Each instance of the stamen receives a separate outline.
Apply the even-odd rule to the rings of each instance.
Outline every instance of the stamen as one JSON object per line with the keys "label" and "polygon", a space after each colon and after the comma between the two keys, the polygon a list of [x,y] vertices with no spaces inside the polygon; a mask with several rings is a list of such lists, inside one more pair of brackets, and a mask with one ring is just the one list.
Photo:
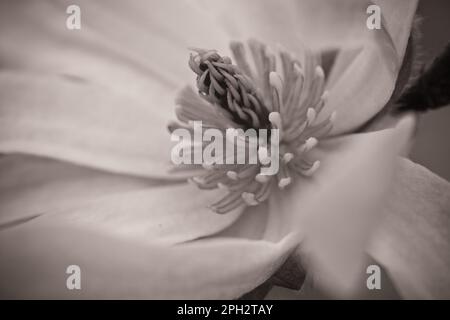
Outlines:
{"label": "stamen", "polygon": [[242,197],[247,204],[251,206],[255,206],[259,204],[259,203],[255,198],[255,194],[246,192],[243,192],[242,195]]}
{"label": "stamen", "polygon": [[229,171],[225,174],[232,180],[238,180],[238,174],[234,171]]}
{"label": "stamen", "polygon": [[320,161],[316,160],[318,161],[315,161],[313,165],[307,170],[302,170],[302,174],[309,177],[310,176],[315,172],[316,172],[320,165]]}
{"label": "stamen", "polygon": [[291,153],[285,153],[283,156],[283,162],[286,164],[290,162],[294,157],[295,156]]}
{"label": "stamen", "polygon": [[273,128],[279,130],[278,135],[279,133],[279,139],[282,140],[283,134],[283,129],[282,120],[280,114],[277,112],[271,112],[269,115],[269,120],[272,125]]}
{"label": "stamen", "polygon": [[[193,48],[188,60],[189,67],[195,73],[198,93],[191,89],[183,89],[177,100],[176,114],[180,123],[169,123],[168,128],[171,133],[180,128],[193,132],[192,121],[202,121],[204,128],[215,128],[224,133],[229,129],[279,129],[279,141],[275,142],[279,147],[279,171],[273,175],[263,175],[262,170],[271,164],[272,146],[258,135],[252,141],[246,135],[238,134],[239,144],[235,154],[227,155],[225,151],[216,150],[215,155],[224,160],[223,164],[212,161],[192,166],[194,174],[188,181],[201,189],[209,189],[218,188],[227,194],[209,207],[217,213],[226,213],[240,206],[254,206],[268,199],[276,184],[280,189],[284,189],[294,182],[297,175],[311,176],[320,168],[320,161],[311,159],[311,150],[317,146],[319,141],[327,136],[332,129],[336,116],[335,111],[326,118],[320,116],[330,94],[325,89],[325,74],[313,52],[305,47],[299,60],[284,48],[278,46],[276,55],[266,44],[250,39],[247,47],[241,42],[231,42],[230,47],[235,63],[228,57],[222,56],[215,50]],[[252,143],[257,147],[258,164],[236,163],[238,156],[249,150]],[[187,144],[182,148],[183,156],[192,156],[194,145]],[[224,144],[230,143],[234,145],[236,141],[228,141],[228,135],[224,135]],[[204,142],[194,146],[196,148],[205,148],[208,144]]]}
{"label": "stamen", "polygon": [[267,175],[260,174],[260,173],[255,176],[255,180],[260,183],[264,183],[268,182],[271,178],[271,176]]}
{"label": "stamen", "polygon": [[316,117],[316,111],[312,108],[308,108],[307,113],[308,126],[309,125],[313,125],[311,124],[315,121]]}
{"label": "stamen", "polygon": [[299,153],[306,153],[310,151],[312,149],[318,144],[318,140],[316,138],[312,137],[309,137],[301,147],[299,151],[301,152]]}

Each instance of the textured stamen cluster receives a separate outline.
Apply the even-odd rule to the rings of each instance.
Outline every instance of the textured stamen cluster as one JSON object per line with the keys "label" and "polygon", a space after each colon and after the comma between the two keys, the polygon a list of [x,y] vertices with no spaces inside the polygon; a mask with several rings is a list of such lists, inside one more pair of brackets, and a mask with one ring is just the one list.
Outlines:
{"label": "textured stamen cluster", "polygon": [[[223,57],[213,50],[195,49],[189,60],[189,66],[197,74],[198,94],[189,88],[184,89],[178,97],[177,117],[183,123],[170,123],[169,128],[170,132],[179,127],[191,129],[191,121],[201,121],[211,128],[215,128],[223,132],[229,128],[253,129],[266,128],[279,130],[279,172],[273,176],[261,174],[261,168],[265,165],[264,158],[267,157],[269,145],[258,144],[258,154],[261,164],[228,164],[204,163],[200,174],[195,175],[190,181],[202,189],[221,188],[224,192],[224,196],[210,207],[215,211],[222,214],[243,205],[256,205],[266,200],[275,186],[282,189],[289,185],[295,176],[311,176],[320,167],[320,161],[311,160],[310,152],[323,137],[327,136],[332,128],[336,113],[319,120],[319,115],[324,107],[328,93],[324,91],[325,77],[323,69],[319,66],[316,56],[306,49],[301,60],[281,48],[276,56],[267,46],[252,39],[248,44],[251,59],[246,58],[247,50],[243,43],[233,41],[231,48],[235,63],[228,57]],[[187,146],[184,152],[192,153],[192,146]]]}
{"label": "textured stamen cluster", "polygon": [[197,75],[197,86],[199,91],[209,102],[217,104],[231,113],[235,122],[246,128],[252,128],[256,129],[268,126],[267,118],[268,114],[268,109],[264,106],[261,92],[255,88],[251,79],[236,66],[234,65],[229,57],[221,57],[215,50],[192,49],[197,53],[196,55],[190,54],[189,66]]}

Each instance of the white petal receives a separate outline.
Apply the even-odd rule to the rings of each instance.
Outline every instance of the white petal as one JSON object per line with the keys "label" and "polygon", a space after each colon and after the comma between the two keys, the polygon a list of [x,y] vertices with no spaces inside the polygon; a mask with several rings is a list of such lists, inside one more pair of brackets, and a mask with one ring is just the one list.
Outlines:
{"label": "white petal", "polygon": [[450,280],[449,276],[450,264],[450,237],[449,233],[450,223],[450,184],[425,168],[406,159],[402,159],[399,163],[399,170],[396,174],[395,186],[392,193],[387,202],[385,212],[386,216],[383,222],[372,237],[370,253],[387,269],[393,281],[404,298],[415,299],[422,298],[450,298]]}
{"label": "white petal", "polygon": [[108,1],[108,4],[94,1],[82,0],[76,3],[81,8],[81,29],[72,31],[66,28],[66,20],[69,16],[66,12],[67,7],[74,3],[67,0],[56,2],[43,0],[39,3],[19,3],[15,1],[2,1],[0,33],[2,40],[0,47],[0,55],[5,66],[12,67],[27,68],[53,73],[62,73],[112,86],[117,89],[146,96],[146,91],[152,91],[152,84],[157,81],[170,87],[192,79],[192,74],[187,66],[188,46],[199,46],[220,48],[218,40],[223,41],[224,33],[212,23],[210,18],[193,6],[190,1],[159,0],[151,1],[132,0],[125,3],[119,0]]}
{"label": "white petal", "polygon": [[184,242],[214,234],[228,227],[241,215],[243,207],[236,209],[226,214],[220,215],[213,212],[207,206],[222,197],[222,192],[218,189],[210,191],[199,190],[194,186],[184,183],[149,188],[115,194],[92,201],[86,204],[82,204],[70,209],[46,213],[26,223],[34,226],[45,225],[49,223],[73,226],[124,239],[134,239],[147,244],[153,244],[158,243],[171,244]]}
{"label": "white petal", "polygon": [[368,15],[360,11],[361,18],[359,25],[361,36],[360,41],[356,41],[339,53],[336,59],[336,69],[331,71],[329,86],[330,94],[321,116],[324,117],[334,111],[338,112],[339,116],[333,128],[332,134],[341,134],[358,128],[371,118],[384,107],[391,97],[403,59],[407,43],[410,35],[412,23],[417,5],[417,1],[400,0],[402,1],[374,1],[380,7],[382,18],[382,25],[380,30],[368,30],[365,24]]}
{"label": "white petal", "polygon": [[157,85],[153,86],[155,101],[143,104],[129,96],[121,94],[105,87],[88,82],[71,80],[63,76],[0,71],[0,152],[19,152],[51,157],[111,171],[153,177],[167,177],[170,163],[170,135],[166,127],[168,119],[154,111],[155,108],[165,108],[157,103],[162,100],[157,95],[164,95],[164,90],[157,92]]}
{"label": "white petal", "polygon": [[354,135],[322,142],[315,155],[321,162],[321,168],[309,179],[300,179],[289,189],[270,199],[274,208],[273,215],[279,220],[278,235],[300,227],[306,241],[301,246],[308,271],[314,274],[319,284],[334,294],[346,295],[351,293],[363,267],[365,256],[364,252],[372,229],[376,226],[383,201],[387,195],[396,161],[396,155],[400,153],[407,143],[413,125],[412,117],[402,121],[397,128],[371,133]]}
{"label": "white petal", "polygon": [[16,223],[45,213],[66,210],[89,202],[105,196],[137,190],[149,189],[163,183],[161,181],[138,178],[130,176],[112,174],[81,167],[58,161],[42,158],[18,155],[0,157],[0,226]]}
{"label": "white petal", "polygon": [[[341,1],[291,0],[279,1],[265,0],[256,2],[251,0],[219,1],[207,1],[203,3],[229,33],[232,37],[244,40],[253,37],[272,45],[279,43],[301,57],[302,42],[317,51],[332,48],[338,48],[342,51],[337,57],[336,63],[338,67],[330,74],[333,86],[329,86],[330,94],[327,104],[321,114],[321,120],[336,110],[340,113],[333,130],[334,135],[356,129],[363,124],[384,107],[394,89],[396,78],[402,62],[417,4],[417,0],[383,1],[372,1],[350,0]],[[366,23],[370,15],[366,10],[372,3],[380,6],[382,18],[382,30],[369,30]]]}
{"label": "white petal", "polygon": [[[169,139],[165,127],[170,119],[175,118],[174,101],[179,87],[196,81],[188,66],[189,46],[216,48],[227,47],[228,41],[222,30],[215,25],[207,15],[187,1],[110,1],[106,4],[95,1],[77,1],[81,11],[81,30],[70,30],[66,28],[67,8],[73,1],[46,1],[25,3],[14,1],[2,1],[0,5],[0,57],[3,69],[21,70],[25,74],[35,74],[35,76],[21,76],[9,71],[1,71],[1,92],[2,116],[5,108],[17,109],[17,114],[8,114],[9,120],[2,119],[2,152],[21,151],[63,159],[114,171],[153,176],[164,173],[164,166],[168,161]],[[10,120],[16,122],[5,127],[3,123]]]}
{"label": "white petal", "polygon": [[[168,299],[227,299],[236,298],[249,291],[267,279],[283,262],[296,245],[292,238],[286,238],[277,244],[261,241],[223,239],[203,240],[175,247],[163,247],[151,245],[145,245],[119,240],[60,224],[56,226],[50,223],[46,225],[35,226],[29,225],[11,229],[0,234],[0,254],[4,260],[0,266],[1,298],[125,298]],[[75,264],[81,267],[81,290],[68,290],[65,285],[68,276],[65,272],[68,266]]]}

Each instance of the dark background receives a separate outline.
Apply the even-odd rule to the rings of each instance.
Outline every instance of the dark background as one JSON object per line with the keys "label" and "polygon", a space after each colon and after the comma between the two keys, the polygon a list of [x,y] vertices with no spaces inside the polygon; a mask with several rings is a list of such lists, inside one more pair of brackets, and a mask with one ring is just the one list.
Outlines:
{"label": "dark background", "polygon": [[[411,158],[416,162],[421,164],[450,182],[450,106],[436,111],[429,112],[423,115],[419,123],[419,129],[417,137],[412,153]],[[430,62],[443,48],[450,39],[450,0],[422,0],[419,4],[418,13],[422,18],[421,31],[422,29],[422,36],[420,40],[420,55],[424,62]]]}

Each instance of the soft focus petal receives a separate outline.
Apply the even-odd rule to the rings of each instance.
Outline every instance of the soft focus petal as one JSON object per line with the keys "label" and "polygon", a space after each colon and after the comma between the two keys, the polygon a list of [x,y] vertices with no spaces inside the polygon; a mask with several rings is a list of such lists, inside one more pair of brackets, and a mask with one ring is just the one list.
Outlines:
{"label": "soft focus petal", "polygon": [[382,223],[373,236],[370,253],[381,263],[385,266],[396,286],[404,298],[450,298],[450,282],[448,277],[450,270],[450,184],[427,169],[406,159],[402,159],[399,163],[399,170],[396,174],[396,183],[392,194],[388,199],[385,210],[386,216]]}
{"label": "soft focus petal", "polygon": [[233,0],[227,1],[209,0],[195,2],[209,14],[216,17],[216,21],[228,32],[231,37],[243,40],[253,37],[270,44],[278,43],[292,50],[302,49],[302,43],[317,51],[328,48],[345,46],[349,42],[358,41],[365,26],[366,8],[372,2],[357,0],[345,0],[341,1],[325,0],[320,1],[312,0],[287,0],[283,1],[267,0]]}
{"label": "soft focus petal", "polygon": [[219,48],[222,41],[227,41],[224,32],[214,24],[210,18],[192,5],[190,0],[157,0],[151,1],[135,0],[127,1],[113,0],[106,3],[99,1],[81,0],[76,3],[81,9],[81,29],[73,31],[66,29],[67,7],[75,3],[67,0],[53,1],[46,0],[38,2],[6,0],[1,3],[0,35],[1,39],[0,51],[3,67],[16,68],[24,68],[46,72],[67,74],[111,86],[118,90],[135,93],[146,98],[146,92],[151,92],[155,83],[163,84],[172,89],[174,85],[182,84],[192,78],[187,63],[188,46],[209,46]]}
{"label": "soft focus petal", "polygon": [[274,223],[278,224],[278,228],[272,228],[271,237],[275,239],[295,227],[301,228],[305,241],[302,247],[308,272],[312,272],[318,283],[335,294],[344,295],[351,293],[362,268],[364,253],[371,231],[379,219],[380,208],[392,182],[391,178],[395,167],[396,157],[404,148],[411,133],[413,122],[412,118],[405,118],[396,128],[372,133],[354,135],[323,142],[315,155],[321,160],[321,166],[312,178],[299,180],[288,190],[278,193],[276,197],[270,199]]}
{"label": "soft focus petal", "polygon": [[0,71],[0,153],[19,152],[56,158],[116,172],[154,177],[167,177],[170,164],[170,135],[166,127],[167,121],[153,110],[166,107],[158,105],[160,99],[156,95],[164,95],[164,90],[158,93],[154,85],[155,100],[144,104],[132,97],[93,83],[73,80],[64,76],[30,73]]}
{"label": "soft focus petal", "polygon": [[59,211],[48,212],[26,223],[34,226],[47,225],[45,224],[78,226],[84,229],[125,239],[133,239],[138,240],[142,243],[156,243],[173,244],[188,241],[216,233],[224,229],[234,222],[243,211],[242,207],[234,210],[225,215],[219,215],[210,210],[207,205],[219,199],[222,195],[220,190],[200,191],[194,186],[186,183],[184,184],[169,185],[136,190],[102,197],[84,204],[79,205],[71,209],[64,208]]}
{"label": "soft focus petal", "polygon": [[[339,116],[333,129],[332,134],[341,134],[358,128],[380,111],[389,100],[393,92],[399,71],[401,67],[417,4],[417,1],[402,0],[400,1],[385,1],[375,2],[380,8],[382,16],[382,26],[380,30],[368,30],[365,23],[368,16],[364,11],[360,12],[361,17],[359,25],[364,36],[361,44],[354,43],[340,52],[336,59],[336,69],[331,72],[329,85],[330,95],[327,104],[324,109],[323,117],[337,109]],[[366,4],[363,9],[367,8]]]}
{"label": "soft focus petal", "polygon": [[104,196],[137,190],[148,189],[163,183],[158,181],[108,173],[81,167],[58,161],[42,158],[19,155],[0,157],[0,226],[7,225],[34,217],[45,213],[69,209]]}
{"label": "soft focus petal", "polygon": [[[284,261],[296,244],[291,236],[276,244],[264,241],[253,241],[241,239],[225,239],[202,240],[174,247],[161,247],[153,245],[144,245],[116,239],[64,225],[52,225],[50,220],[48,225],[33,226],[29,224],[0,233],[0,256],[2,260],[0,267],[0,282],[2,298],[116,298],[215,299],[225,299],[236,298],[251,290],[268,278]],[[81,290],[67,290],[66,285],[66,268],[73,263],[81,267]]]}
{"label": "soft focus petal", "polygon": [[[76,1],[81,10],[81,30],[70,30],[66,28],[67,8],[73,1],[0,1],[0,58],[3,70],[0,79],[1,114],[13,110],[17,114],[7,114],[8,119],[2,118],[1,132],[3,151],[28,151],[33,153],[100,167],[108,170],[147,175],[163,174],[162,166],[170,160],[167,155],[169,137],[165,128],[168,121],[174,117],[175,96],[178,87],[194,80],[187,64],[189,46],[226,47],[228,40],[222,31],[211,22],[210,17],[187,1],[110,1]],[[11,70],[19,70],[32,76],[15,75]],[[14,121],[8,126],[4,126],[4,121]]]}
{"label": "soft focus petal", "polygon": [[[325,118],[336,109],[339,115],[333,130],[334,135],[350,131],[360,126],[382,109],[389,99],[394,88],[396,79],[404,54],[417,4],[417,0],[383,1],[372,1],[350,0],[341,1],[293,0],[280,1],[266,0],[261,1],[251,0],[218,1],[204,1],[202,6],[207,7],[233,38],[246,39],[255,37],[269,44],[280,44],[299,56],[302,55],[303,43],[317,51],[332,48],[340,48],[341,52],[335,62],[338,67],[331,75],[334,85],[329,87],[330,95],[321,117]],[[369,16],[367,9],[372,3],[381,7],[382,25],[381,30],[369,30],[366,23]]]}

